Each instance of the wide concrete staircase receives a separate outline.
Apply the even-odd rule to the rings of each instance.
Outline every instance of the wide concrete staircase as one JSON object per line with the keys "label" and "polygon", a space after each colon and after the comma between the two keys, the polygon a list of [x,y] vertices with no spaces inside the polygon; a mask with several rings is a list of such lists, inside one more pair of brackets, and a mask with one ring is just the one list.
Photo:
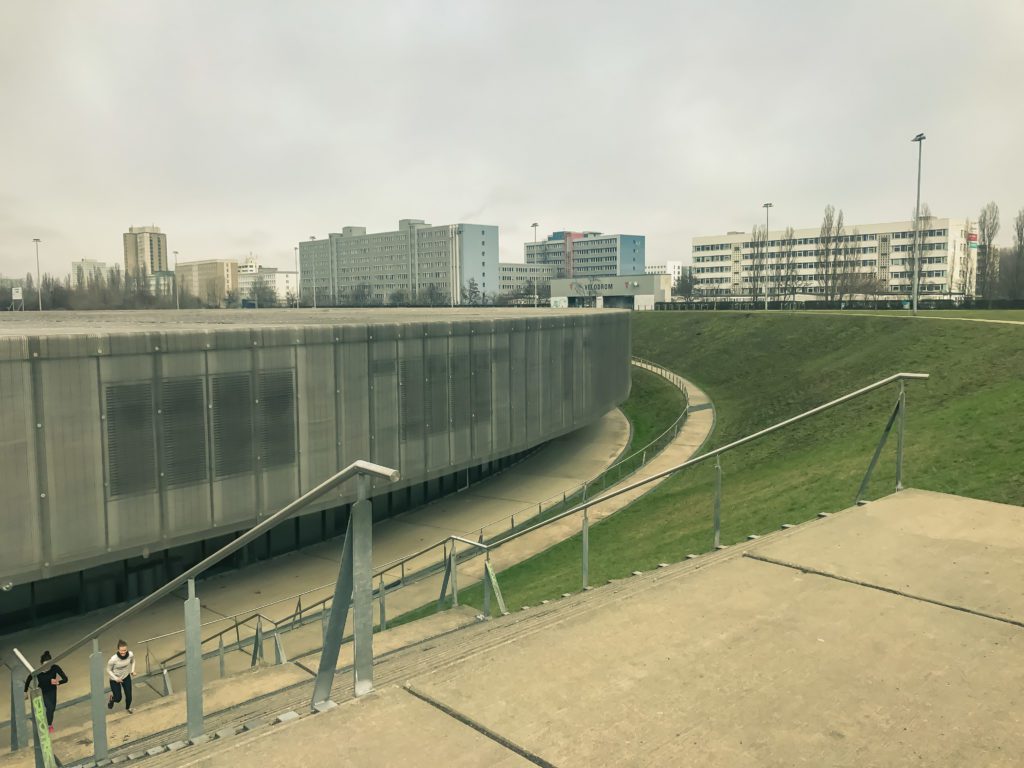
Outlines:
{"label": "wide concrete staircase", "polygon": [[[542,756],[531,762],[543,765],[616,765],[628,763],[637,750],[664,764],[793,765],[815,753],[821,765],[936,763],[940,755],[951,764],[1011,765],[1024,750],[1024,735],[1014,702],[1024,678],[1013,662],[1024,628],[1024,598],[1019,578],[1024,562],[1024,508],[909,490],[782,530],[487,621],[477,621],[470,611],[438,615],[421,621],[418,640],[379,654],[373,673],[383,697],[402,686],[427,699],[454,725],[511,754]],[[205,736],[189,744],[182,723],[112,748],[110,763],[174,766],[230,764],[253,750],[274,754],[275,764],[293,764],[296,743],[310,740],[303,724],[323,723],[329,734],[382,699],[369,696],[322,715],[309,713],[312,677],[271,690],[271,676],[242,703],[207,713]],[[388,730],[416,728],[397,716],[359,734],[380,764],[394,764]],[[337,676],[331,699],[341,705],[353,698],[351,671],[346,667]],[[176,707],[178,723],[185,718],[182,702],[160,701],[133,716],[157,720],[161,708]],[[432,735],[423,734],[409,764],[431,763]],[[64,765],[92,766],[92,760],[62,754]],[[343,745],[324,740],[345,765]]]}

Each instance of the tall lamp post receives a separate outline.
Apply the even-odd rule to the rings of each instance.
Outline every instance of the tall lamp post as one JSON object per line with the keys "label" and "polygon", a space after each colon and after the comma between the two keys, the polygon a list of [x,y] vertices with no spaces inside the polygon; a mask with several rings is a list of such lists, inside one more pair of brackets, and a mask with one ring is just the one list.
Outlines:
{"label": "tall lamp post", "polygon": [[174,285],[176,306],[176,310],[180,310],[180,295],[178,277],[177,269],[178,257],[178,250],[173,251],[174,259]]}
{"label": "tall lamp post", "polygon": [[38,305],[39,311],[42,311],[42,288],[40,275],[39,244],[42,241],[38,238],[32,238],[35,245],[35,250],[37,266],[37,277],[36,286],[38,301]]}
{"label": "tall lamp post", "polygon": [[[316,278],[316,262],[315,257],[310,259],[313,266],[312,287],[313,308],[317,309]],[[315,234],[310,236],[310,241],[314,241],[316,238]]]}
{"label": "tall lamp post", "polygon": [[918,311],[920,248],[920,204],[921,170],[922,150],[923,142],[926,138],[925,134],[919,133],[911,141],[917,143],[919,151],[917,181],[917,190],[914,227],[914,246],[912,288],[912,312],[915,316]]}
{"label": "tall lamp post", "polygon": [[764,285],[765,296],[764,299],[764,307],[767,311],[769,302],[768,293],[768,280],[767,276],[768,266],[768,241],[769,219],[769,209],[774,206],[772,202],[765,202],[762,207],[765,209],[766,223],[763,261]]}
{"label": "tall lamp post", "polygon": [[[533,291],[534,307],[538,307],[538,295],[536,274],[533,275]],[[537,229],[539,225],[537,222],[531,224],[534,234],[534,246],[537,242]],[[536,258],[536,254],[534,254],[534,258]]]}

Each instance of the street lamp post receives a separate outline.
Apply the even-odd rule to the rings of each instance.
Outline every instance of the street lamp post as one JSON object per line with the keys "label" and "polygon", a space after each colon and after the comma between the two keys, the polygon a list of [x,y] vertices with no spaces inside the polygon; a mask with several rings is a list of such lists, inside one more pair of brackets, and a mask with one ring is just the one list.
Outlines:
{"label": "street lamp post", "polygon": [[178,250],[173,251],[174,259],[174,285],[176,306],[176,310],[180,310],[180,295],[177,270],[178,254]]}
{"label": "street lamp post", "polygon": [[42,241],[38,238],[33,238],[33,242],[35,243],[35,248],[37,267],[37,277],[36,286],[38,301],[38,305],[39,311],[42,311],[42,290],[40,274],[39,247],[39,243]]}
{"label": "street lamp post", "polygon": [[[311,258],[311,262],[313,266],[312,285],[313,308],[317,309],[316,278],[316,263],[315,258]],[[312,241],[316,239],[315,235],[311,235],[310,240]]]}
{"label": "street lamp post", "polygon": [[764,300],[764,308],[768,311],[768,280],[767,276],[768,264],[768,241],[769,219],[769,209],[774,206],[772,202],[765,202],[762,207],[765,208],[766,222],[763,259],[764,289],[765,293]]}
{"label": "street lamp post", "polygon": [[[533,291],[534,307],[536,308],[538,304],[537,279],[535,274],[533,277]],[[539,225],[537,222],[531,224],[534,234],[534,246],[537,242],[537,229]],[[534,258],[536,258],[536,254],[534,254]]]}
{"label": "street lamp post", "polygon": [[917,181],[917,190],[914,229],[914,247],[912,285],[912,313],[916,315],[918,310],[920,248],[920,204],[921,170],[922,150],[923,142],[926,138],[925,134],[919,133],[911,141],[918,144],[919,151]]}

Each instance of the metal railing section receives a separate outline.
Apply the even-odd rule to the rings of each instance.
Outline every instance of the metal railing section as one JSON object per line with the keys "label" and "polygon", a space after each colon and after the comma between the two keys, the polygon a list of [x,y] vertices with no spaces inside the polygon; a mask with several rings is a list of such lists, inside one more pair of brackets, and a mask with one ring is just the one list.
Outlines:
{"label": "metal railing section", "polygon": [[[451,535],[445,542],[445,556],[442,563],[444,574],[437,606],[440,611],[450,586],[453,604],[458,605],[457,565],[483,554],[489,569],[490,551],[512,541],[565,518],[581,513],[582,550],[581,555],[581,577],[583,589],[589,587],[589,508],[695,466],[714,459],[716,470],[712,523],[713,527],[713,547],[721,547],[721,495],[722,479],[720,458],[724,454],[786,428],[794,424],[895,383],[900,384],[897,399],[854,499],[855,504],[862,502],[873,473],[893,426],[897,425],[896,471],[896,491],[902,490],[906,395],[904,382],[912,380],[926,380],[930,375],[921,373],[897,373],[790,418],[632,483],[581,503],[535,524],[520,529],[489,543]],[[485,597],[489,590],[497,590],[497,582],[490,586],[485,578]],[[461,554],[456,551],[459,543],[465,545]]]}
{"label": "metal railing section", "polygon": [[[189,598],[185,601],[185,643],[186,651],[188,732],[190,738],[198,737],[202,729],[202,646],[199,601],[195,593],[195,577],[350,479],[357,480],[357,500],[352,506],[335,593],[347,602],[353,600],[356,610],[355,632],[363,641],[357,655],[356,683],[357,693],[372,690],[372,645],[368,638],[373,626],[368,621],[373,595],[363,587],[370,585],[370,566],[372,513],[369,497],[371,479],[378,478],[391,482],[399,480],[399,471],[358,459],[296,499],[214,553],[102,624],[52,657],[45,666],[53,665],[88,643],[93,643],[90,658],[90,679],[94,753],[97,761],[107,758],[106,717],[104,695],[106,686],[105,659],[99,648],[99,637],[112,627],[169,595],[186,584]],[[329,691],[335,670],[333,664],[326,670],[324,660],[332,655],[336,658],[344,628],[345,616],[331,616],[325,635],[324,651],[316,681],[314,703],[325,704],[324,689]],[[15,647],[12,652],[30,676],[33,711],[37,721],[43,705],[35,676],[43,667],[35,668]],[[33,727],[36,764],[53,763],[52,747],[46,728]],[[262,618],[256,611],[244,621],[257,621],[253,649],[254,664],[262,653]],[[12,747],[20,700],[15,701],[15,675],[12,670]],[[161,668],[166,693],[170,693],[170,680],[167,668]],[[275,648],[282,654],[279,637],[275,635]],[[243,622],[236,620],[234,626],[235,632]]]}

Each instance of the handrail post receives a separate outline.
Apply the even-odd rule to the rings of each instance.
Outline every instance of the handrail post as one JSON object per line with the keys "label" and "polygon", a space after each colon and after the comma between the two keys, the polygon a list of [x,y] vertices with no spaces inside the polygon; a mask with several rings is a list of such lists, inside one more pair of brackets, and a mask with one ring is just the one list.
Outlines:
{"label": "handrail post", "polygon": [[714,504],[713,510],[714,548],[717,549],[721,546],[720,539],[720,523],[721,501],[722,472],[720,458],[717,454],[715,460],[715,471]]}
{"label": "handrail post", "polygon": [[94,752],[94,758],[97,762],[107,758],[108,750],[106,722],[106,703],[104,695],[106,688],[106,667],[105,660],[100,650],[98,638],[92,638],[92,651],[89,657],[90,683],[90,703]]}
{"label": "handrail post", "polygon": [[23,698],[23,690],[19,685],[18,676],[15,672],[18,666],[12,665],[10,669],[11,696],[10,747],[12,753],[28,745],[27,720],[25,714],[25,708]]}
{"label": "handrail post", "polygon": [[355,695],[360,696],[373,691],[373,665],[372,632],[373,628],[372,605],[372,505],[369,499],[371,477],[361,474],[357,478],[359,499],[353,506],[353,547],[352,551],[353,615]]}
{"label": "handrail post", "polygon": [[379,630],[384,632],[387,628],[386,607],[386,589],[383,572],[381,574],[379,580]]}
{"label": "handrail post", "polygon": [[455,540],[453,539],[450,553],[451,565],[451,580],[453,607],[459,607],[458,597],[457,568],[457,545]]}
{"label": "handrail post", "polygon": [[[355,695],[361,696],[373,690],[373,656],[372,633],[373,628],[372,505],[370,500],[371,474],[361,471],[356,474],[357,486],[357,500],[351,507],[342,555],[329,615],[311,703],[312,711],[318,711],[335,705],[329,700],[350,603],[353,607]],[[398,471],[390,470],[392,482],[398,479]]]}
{"label": "handrail post", "polygon": [[188,597],[184,604],[185,642],[186,680],[187,734],[189,739],[199,738],[203,731],[203,683],[200,602],[196,595],[195,579],[188,579]]}
{"label": "handrail post", "polygon": [[483,590],[482,609],[482,614],[485,620],[491,619],[491,594],[489,576],[487,569],[487,564],[490,555],[488,550],[485,555],[485,562],[484,562],[482,586]]}
{"label": "handrail post", "polygon": [[581,533],[582,547],[581,563],[582,573],[582,588],[587,589],[589,585],[589,524],[588,509],[584,509],[583,513]]}
{"label": "handrail post", "polygon": [[905,385],[903,380],[899,381],[899,395],[898,402],[899,414],[897,438],[896,477],[896,490],[899,491],[903,490],[903,482],[902,478],[903,466],[904,441],[905,423]]}

